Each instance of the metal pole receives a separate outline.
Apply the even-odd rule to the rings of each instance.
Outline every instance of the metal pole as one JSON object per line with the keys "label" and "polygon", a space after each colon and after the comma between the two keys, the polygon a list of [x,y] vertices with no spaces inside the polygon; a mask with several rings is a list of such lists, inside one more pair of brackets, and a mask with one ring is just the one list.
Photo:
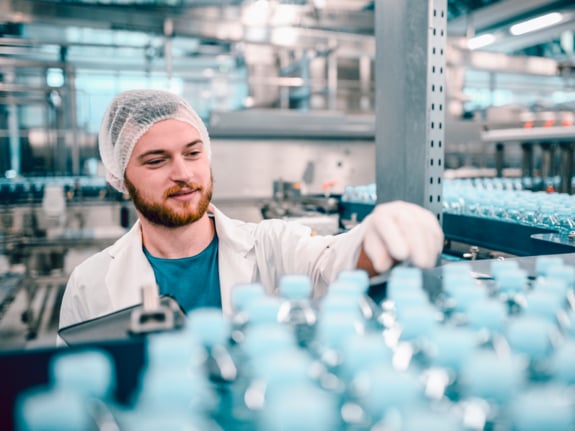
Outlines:
{"label": "metal pole", "polygon": [[337,51],[333,50],[328,54],[327,61],[327,72],[328,94],[328,109],[333,110],[337,110],[337,87],[338,73],[337,66],[338,62],[337,57]]}
{"label": "metal pole", "polygon": [[560,145],[560,181],[559,192],[571,194],[572,193],[572,189],[571,185],[573,173],[573,143],[569,142],[561,142]]}
{"label": "metal pole", "polygon": [[67,98],[69,109],[68,127],[71,129],[72,137],[71,157],[72,159],[72,175],[76,176],[80,175],[80,144],[78,141],[77,118],[77,110],[75,80],[75,71],[68,67],[66,75],[67,77]]}
{"label": "metal pole", "polygon": [[554,145],[550,142],[542,142],[540,145],[542,150],[541,159],[541,175],[544,182],[547,186],[547,183],[551,178],[554,174],[553,164],[554,158]]}
{"label": "metal pole", "polygon": [[370,56],[364,55],[359,58],[359,67],[360,89],[361,93],[360,100],[360,110],[363,112],[368,112],[372,110],[371,103],[371,90],[370,86],[372,81],[371,64],[372,61]]}
{"label": "metal pole", "polygon": [[503,177],[504,163],[505,144],[498,142],[495,146],[495,160],[496,176],[499,178]]}
{"label": "metal pole", "polygon": [[522,162],[521,166],[522,170],[522,178],[533,178],[533,143],[526,142],[521,144],[522,152]]}
{"label": "metal pole", "polygon": [[442,185],[444,146],[445,102],[445,58],[447,15],[447,0],[377,0],[375,4],[376,46],[376,179],[378,203],[399,199],[422,205],[434,212],[440,221],[442,213]]}
{"label": "metal pole", "polygon": [[[10,93],[7,98],[9,100],[8,107],[8,127],[9,137],[10,159],[10,170],[11,170],[18,175],[21,173],[21,146],[18,121],[18,111],[16,103],[14,101],[14,97],[12,93]],[[6,83],[13,83],[15,76],[13,70],[9,70],[4,75]]]}

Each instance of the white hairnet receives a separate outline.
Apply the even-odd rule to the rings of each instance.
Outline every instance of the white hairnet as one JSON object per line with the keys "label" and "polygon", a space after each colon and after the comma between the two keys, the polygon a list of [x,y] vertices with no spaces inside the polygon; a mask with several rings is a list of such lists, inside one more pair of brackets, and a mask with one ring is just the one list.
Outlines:
{"label": "white hairnet", "polygon": [[105,168],[107,181],[119,191],[126,192],[124,181],[124,173],[132,152],[138,140],[157,122],[169,119],[175,119],[192,125],[199,133],[209,158],[211,158],[211,150],[208,132],[202,120],[189,104],[181,97],[168,91],[143,89],[145,90],[131,90],[120,93],[112,101],[105,112],[99,133],[99,152]]}

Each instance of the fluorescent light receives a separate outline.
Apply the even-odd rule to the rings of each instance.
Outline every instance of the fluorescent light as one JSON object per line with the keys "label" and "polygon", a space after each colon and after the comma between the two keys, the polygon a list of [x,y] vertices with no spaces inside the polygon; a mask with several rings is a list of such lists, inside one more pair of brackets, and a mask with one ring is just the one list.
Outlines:
{"label": "fluorescent light", "polygon": [[270,39],[272,43],[284,46],[292,46],[296,43],[297,39],[297,32],[294,28],[290,27],[280,27],[274,29]]}
{"label": "fluorescent light", "polygon": [[495,35],[490,33],[477,36],[472,38],[467,41],[467,45],[468,49],[473,50],[485,47],[493,43],[496,39]]}
{"label": "fluorescent light", "polygon": [[510,27],[510,33],[515,36],[542,29],[556,24],[562,21],[563,15],[557,12],[546,14],[538,17],[521,22]]}
{"label": "fluorescent light", "polygon": [[270,6],[267,0],[256,0],[244,7],[243,14],[243,21],[244,25],[251,26],[265,26],[268,22],[270,11]]}

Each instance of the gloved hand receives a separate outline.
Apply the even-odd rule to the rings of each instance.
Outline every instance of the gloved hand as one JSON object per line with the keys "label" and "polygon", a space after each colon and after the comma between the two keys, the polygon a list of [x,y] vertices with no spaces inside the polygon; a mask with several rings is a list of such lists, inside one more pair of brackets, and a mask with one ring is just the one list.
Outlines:
{"label": "gloved hand", "polygon": [[395,264],[399,262],[409,260],[413,265],[424,268],[429,268],[435,266],[438,257],[442,250],[444,236],[440,225],[435,215],[430,211],[418,205],[402,201],[395,201],[377,205],[365,221],[367,225],[363,242],[363,250],[371,262],[372,266],[376,273],[380,273],[390,269]]}

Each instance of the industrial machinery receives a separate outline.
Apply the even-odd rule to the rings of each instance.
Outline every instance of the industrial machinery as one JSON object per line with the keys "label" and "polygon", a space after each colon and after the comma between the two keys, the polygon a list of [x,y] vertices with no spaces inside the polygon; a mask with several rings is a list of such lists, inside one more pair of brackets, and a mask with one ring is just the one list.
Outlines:
{"label": "industrial machinery", "polygon": [[[187,421],[200,429],[273,430],[281,426],[299,430],[443,429],[487,430],[574,429],[573,369],[575,232],[573,190],[574,101],[573,2],[562,0],[303,1],[71,0],[7,0],[0,2],[0,364],[7,377],[0,392],[0,409],[3,429],[59,420],[49,412],[66,411],[67,426],[79,430],[95,426],[100,429],[179,429],[183,405]],[[363,279],[341,297],[344,274],[320,302],[292,294],[262,298],[256,285],[239,292],[232,320],[206,310],[183,318],[185,325],[169,326],[172,309],[145,305],[119,313],[141,323],[122,333],[126,338],[84,343],[86,332],[73,332],[70,350],[54,349],[60,299],[70,270],[84,258],[111,243],[136,219],[128,199],[107,186],[97,159],[97,129],[106,105],[119,90],[142,87],[172,89],[190,100],[207,125],[213,142],[214,203],[230,216],[252,221],[277,217],[305,223],[318,233],[336,233],[360,222],[379,200],[407,199],[434,210],[443,225],[446,240],[440,268],[422,272],[403,267],[370,282]],[[550,26],[516,36],[517,21],[541,15],[555,20]],[[241,298],[256,302],[251,311]],[[163,329],[151,335],[142,328]]]}
{"label": "industrial machinery", "polygon": [[309,226],[314,232],[314,234],[325,235],[332,235],[341,232],[341,227],[339,222],[338,205],[339,200],[336,196],[332,196],[328,193],[322,196],[318,195],[302,194],[301,189],[301,183],[286,182],[282,180],[276,180],[273,185],[273,198],[265,202],[261,210],[263,219],[279,218],[284,220],[297,222]]}
{"label": "industrial machinery", "polygon": [[5,264],[1,268],[0,288],[2,292],[0,304],[0,329],[2,348],[23,348],[46,344],[54,345],[54,331],[57,326],[59,306],[65,285],[71,269],[90,254],[109,245],[123,233],[134,220],[134,216],[123,196],[110,188],[102,178],[63,177],[43,178],[0,180],[1,207],[0,244],[1,255]]}

